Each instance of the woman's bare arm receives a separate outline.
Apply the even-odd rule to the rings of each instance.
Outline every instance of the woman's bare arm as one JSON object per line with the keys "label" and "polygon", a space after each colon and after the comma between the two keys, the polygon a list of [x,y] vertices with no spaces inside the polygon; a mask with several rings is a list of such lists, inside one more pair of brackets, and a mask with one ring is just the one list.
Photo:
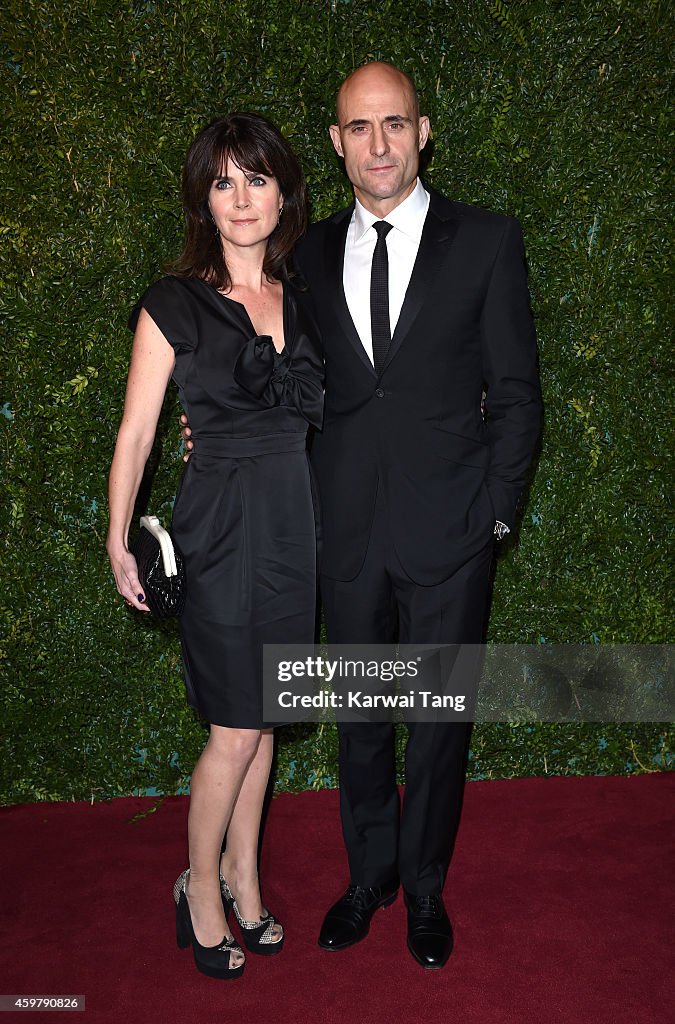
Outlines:
{"label": "woman's bare arm", "polygon": [[174,351],[146,310],[142,308],[134,338],[123,414],[109,477],[109,504],[110,522],[106,546],[119,593],[138,610],[150,610],[141,600],[145,596],[139,583],[136,563],[128,548],[128,534],[135,501],[147,459],[151,449],[167,385],[175,363]]}

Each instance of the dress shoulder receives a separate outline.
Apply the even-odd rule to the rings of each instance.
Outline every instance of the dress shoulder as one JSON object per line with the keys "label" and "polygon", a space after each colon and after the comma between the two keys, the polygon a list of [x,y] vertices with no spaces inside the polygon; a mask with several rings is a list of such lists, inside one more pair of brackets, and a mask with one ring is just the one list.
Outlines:
{"label": "dress shoulder", "polygon": [[166,276],[149,286],[132,309],[128,323],[129,329],[135,331],[141,309],[145,308],[172,347],[177,351],[193,350],[197,346],[199,325],[199,312],[194,292],[190,287],[189,280],[173,276]]}

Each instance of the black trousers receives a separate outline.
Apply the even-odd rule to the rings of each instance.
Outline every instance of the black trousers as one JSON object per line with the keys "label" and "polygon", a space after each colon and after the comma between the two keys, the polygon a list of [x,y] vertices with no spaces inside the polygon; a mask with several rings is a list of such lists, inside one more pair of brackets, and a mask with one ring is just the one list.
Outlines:
{"label": "black trousers", "polygon": [[[367,887],[378,886],[398,877],[407,891],[421,896],[441,893],[459,825],[471,723],[409,722],[405,762],[406,780],[405,797],[401,809],[395,775],[394,726],[389,723],[342,723],[338,724],[341,815],[352,883]],[[483,641],[488,601],[493,541],[442,584],[426,587],[414,583],[406,574],[391,543],[386,504],[379,487],[367,556],[357,578],[346,583],[321,576],[321,594],[329,643],[362,643],[477,644]]]}

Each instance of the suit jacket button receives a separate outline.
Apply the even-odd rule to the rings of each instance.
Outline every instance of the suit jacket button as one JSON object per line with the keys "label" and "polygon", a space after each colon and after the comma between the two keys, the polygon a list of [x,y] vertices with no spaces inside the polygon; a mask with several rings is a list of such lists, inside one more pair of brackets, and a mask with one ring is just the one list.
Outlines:
{"label": "suit jacket button", "polygon": [[379,398],[383,398],[385,396],[385,392],[382,388],[378,387],[375,391],[375,395]]}

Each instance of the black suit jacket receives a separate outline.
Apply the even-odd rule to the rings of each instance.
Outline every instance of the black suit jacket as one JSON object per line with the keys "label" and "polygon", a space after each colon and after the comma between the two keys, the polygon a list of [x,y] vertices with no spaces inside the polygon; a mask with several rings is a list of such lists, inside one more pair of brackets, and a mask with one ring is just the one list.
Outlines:
{"label": "black suit jacket", "polygon": [[[322,573],[339,580],[353,579],[364,561],[378,486],[384,488],[394,545],[404,569],[415,582],[428,586],[443,581],[490,541],[496,519],[513,526],[516,507],[539,436],[541,407],[534,325],[530,309],[522,237],[518,220],[448,200],[429,188],[431,199],[416,262],[382,373],[378,376],[364,350],[348,310],[342,280],[345,243],[353,206],[313,226],[297,250],[297,264],[309,287],[305,297],[318,324],[326,360],[325,424],[312,443],[312,463],[317,477],[323,524]],[[485,421],[481,413],[481,394],[487,390]]]}

